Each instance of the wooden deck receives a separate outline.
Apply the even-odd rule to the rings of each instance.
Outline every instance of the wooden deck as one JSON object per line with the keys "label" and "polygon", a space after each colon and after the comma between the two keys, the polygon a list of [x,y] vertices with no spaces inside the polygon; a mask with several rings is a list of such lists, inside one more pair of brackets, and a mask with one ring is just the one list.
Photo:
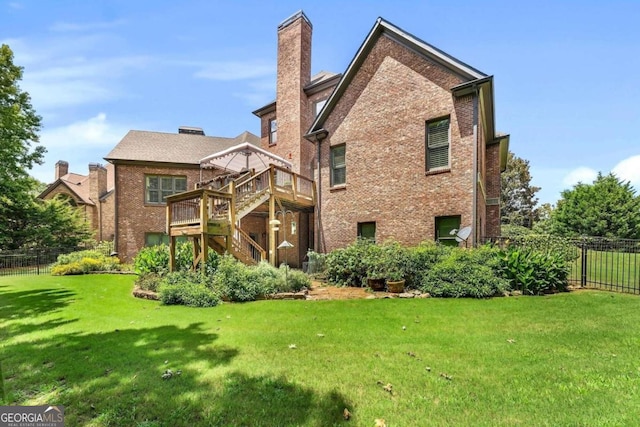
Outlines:
{"label": "wooden deck", "polygon": [[241,218],[258,209],[268,211],[270,220],[275,218],[276,205],[286,205],[300,210],[313,209],[316,202],[316,184],[311,180],[288,170],[273,165],[269,168],[256,174],[244,176],[217,190],[202,188],[167,197],[167,232],[170,237],[172,268],[175,260],[175,238],[181,236],[194,237],[194,265],[202,258],[206,259],[208,246],[221,253],[224,249],[244,262],[255,263],[265,259],[267,251],[256,243],[242,230],[236,226]]}

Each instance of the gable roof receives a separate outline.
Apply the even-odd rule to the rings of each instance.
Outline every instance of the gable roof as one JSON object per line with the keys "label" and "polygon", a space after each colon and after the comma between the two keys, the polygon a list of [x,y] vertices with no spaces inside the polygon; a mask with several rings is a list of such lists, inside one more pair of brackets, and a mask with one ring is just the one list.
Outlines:
{"label": "gable roof", "polygon": [[47,187],[37,198],[43,199],[54,190],[57,188],[62,187],[73,196],[77,203],[91,205],[96,205],[89,197],[89,177],[73,173],[68,173],[47,186]]}
{"label": "gable roof", "polygon": [[465,80],[470,81],[487,78],[487,75],[463,62],[392,24],[382,18],[378,18],[345,72],[322,110],[309,129],[308,135],[321,130],[325,121],[355,76],[361,66],[379,38],[384,34],[403,46],[443,66],[455,73]]}
{"label": "gable roof", "polygon": [[207,156],[246,141],[256,146],[260,145],[260,138],[250,132],[246,131],[233,138],[205,136],[200,135],[131,130],[123,138],[104,159],[110,162],[125,161],[133,161],[190,164],[199,165],[201,159]]}
{"label": "gable roof", "polygon": [[[321,71],[311,76],[309,84],[302,88],[307,95],[311,95],[327,88],[335,86],[338,82],[339,78],[343,75],[327,71]],[[268,104],[264,105],[251,113],[259,117],[276,110],[276,99]]]}

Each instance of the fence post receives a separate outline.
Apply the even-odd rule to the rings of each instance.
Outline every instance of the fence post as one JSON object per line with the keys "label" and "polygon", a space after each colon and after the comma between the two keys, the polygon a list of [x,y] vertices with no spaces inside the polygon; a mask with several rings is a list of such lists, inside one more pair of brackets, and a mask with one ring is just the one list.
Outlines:
{"label": "fence post", "polygon": [[39,270],[40,262],[40,255],[39,257],[40,250],[38,249],[36,249],[36,274],[39,275],[40,273],[40,268]]}
{"label": "fence post", "polygon": [[588,251],[587,247],[586,238],[582,238],[581,251],[581,287],[586,287],[587,283],[587,251]]}

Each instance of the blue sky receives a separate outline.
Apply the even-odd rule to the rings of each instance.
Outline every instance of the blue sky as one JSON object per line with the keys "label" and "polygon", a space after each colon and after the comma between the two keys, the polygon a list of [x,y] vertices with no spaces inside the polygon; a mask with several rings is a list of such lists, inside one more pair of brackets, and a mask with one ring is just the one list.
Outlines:
{"label": "blue sky", "polygon": [[640,24],[640,1],[467,2],[463,1],[254,1],[74,1],[0,0],[0,43],[8,43],[15,55],[15,63],[25,68],[21,87],[31,94],[34,107],[43,118],[41,141],[48,149],[45,165],[34,168],[32,174],[41,181],[52,182],[55,161],[68,160],[72,171],[86,175],[88,162],[104,162],[103,158],[130,129],[176,132],[179,125],[201,126],[208,135],[233,137],[246,130],[259,134],[259,119],[250,113],[275,98],[276,25],[301,8],[314,24],[312,71],[344,72],[378,15],[495,78],[496,128],[511,135],[511,151],[530,162],[534,185],[541,186],[540,202],[556,203],[562,190],[580,182],[592,182],[597,171],[614,172],[640,190],[640,141],[635,128],[640,122]]}

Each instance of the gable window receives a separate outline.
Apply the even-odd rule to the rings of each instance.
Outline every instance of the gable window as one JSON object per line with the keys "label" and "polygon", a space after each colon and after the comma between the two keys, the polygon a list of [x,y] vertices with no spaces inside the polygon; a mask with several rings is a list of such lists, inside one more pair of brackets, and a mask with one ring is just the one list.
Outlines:
{"label": "gable window", "polygon": [[453,230],[459,230],[460,228],[461,216],[447,216],[443,217],[435,217],[435,240],[440,243],[447,246],[458,246],[458,243],[455,239],[456,233],[451,234]]}
{"label": "gable window", "polygon": [[326,99],[314,103],[314,116],[318,116],[318,115],[326,103],[327,101]]}
{"label": "gable window", "polygon": [[375,242],[376,234],[376,222],[359,222],[358,225],[358,237],[364,239],[371,240]]}
{"label": "gable window", "polygon": [[277,143],[277,121],[276,119],[272,119],[270,120],[269,121],[269,145],[273,145]]}
{"label": "gable window", "polygon": [[449,167],[450,128],[450,120],[449,117],[432,121],[426,123],[426,170],[429,171],[441,169]]}
{"label": "gable window", "polygon": [[187,181],[186,177],[176,176],[146,175],[145,178],[145,203],[152,204],[164,204],[166,199],[168,196],[186,191],[187,187]]}
{"label": "gable window", "polygon": [[345,144],[337,146],[331,147],[331,177],[331,186],[343,185],[346,184],[346,146]]}

